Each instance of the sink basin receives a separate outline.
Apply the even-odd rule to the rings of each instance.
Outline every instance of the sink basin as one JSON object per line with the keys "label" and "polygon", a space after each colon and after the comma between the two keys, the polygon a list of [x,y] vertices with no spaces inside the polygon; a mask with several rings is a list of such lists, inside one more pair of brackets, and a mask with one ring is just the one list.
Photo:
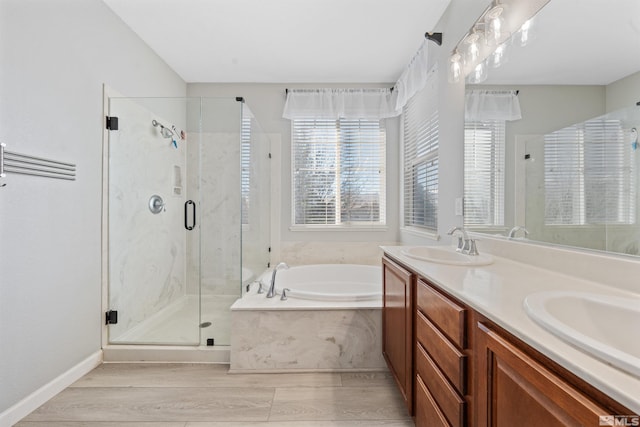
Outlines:
{"label": "sink basin", "polygon": [[558,291],[548,291],[529,295],[525,298],[524,305],[527,314],[537,323],[563,340],[615,367],[640,378],[640,298],[626,298],[580,292]]}
{"label": "sink basin", "polygon": [[482,254],[474,256],[462,254],[449,247],[423,246],[416,246],[404,249],[402,253],[407,256],[416,259],[424,261],[442,264],[466,266],[478,266],[493,264],[493,257],[487,254]]}

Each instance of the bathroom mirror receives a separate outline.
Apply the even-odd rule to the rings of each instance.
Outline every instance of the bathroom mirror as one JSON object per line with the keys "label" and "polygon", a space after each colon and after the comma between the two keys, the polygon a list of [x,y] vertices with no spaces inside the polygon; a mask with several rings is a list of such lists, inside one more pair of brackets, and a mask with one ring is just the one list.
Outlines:
{"label": "bathroom mirror", "polygon": [[[640,150],[633,147],[640,126],[640,63],[640,3],[636,0],[556,0],[548,3],[534,18],[525,44],[521,34],[514,34],[508,45],[503,63],[497,69],[489,66],[486,80],[478,84],[467,84],[467,90],[516,91],[523,118],[504,122],[504,168],[494,162],[492,174],[496,172],[503,174],[504,187],[502,200],[492,200],[490,194],[495,191],[495,180],[487,179],[483,188],[477,188],[480,175],[474,168],[474,143],[483,136],[468,118],[465,123],[465,226],[478,232],[505,235],[517,224],[529,228],[528,240],[640,256],[640,169]],[[491,214],[488,220],[473,220],[473,205],[468,205],[471,190],[489,199],[484,202]],[[553,210],[552,185],[557,196],[572,206],[574,217],[560,220],[549,212]],[[550,141],[562,131],[579,133],[580,144],[554,145]],[[553,173],[567,174],[573,166],[577,172],[577,177],[553,180]],[[584,138],[585,132],[593,134],[595,128],[598,136],[595,141]],[[619,144],[609,144],[616,137]],[[493,211],[502,211],[502,217]]]}

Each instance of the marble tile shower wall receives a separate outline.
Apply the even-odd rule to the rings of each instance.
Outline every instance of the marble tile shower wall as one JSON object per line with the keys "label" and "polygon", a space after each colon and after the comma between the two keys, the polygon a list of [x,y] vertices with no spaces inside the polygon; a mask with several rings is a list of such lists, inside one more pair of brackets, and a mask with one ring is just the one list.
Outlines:
{"label": "marble tile shower wall", "polygon": [[[119,323],[110,327],[113,338],[134,327],[148,317],[185,294],[186,284],[185,236],[182,228],[185,194],[174,194],[174,186],[176,179],[184,181],[186,170],[186,152],[184,143],[174,148],[170,139],[162,138],[151,123],[153,119],[166,123],[172,122],[156,115],[131,100],[117,99],[111,101],[111,114],[119,116],[119,131],[110,132],[109,145],[109,289],[110,307],[119,311]],[[154,215],[148,208],[149,199],[155,193],[165,200],[166,210]]]}
{"label": "marble tile shower wall", "polygon": [[[201,133],[201,141],[200,160],[194,144],[189,146],[189,168],[196,168],[201,161],[201,174],[199,186],[197,174],[191,174],[188,181],[189,197],[197,201],[196,192],[199,187],[201,199],[198,215],[198,221],[200,225],[200,263],[202,295],[240,295],[241,257],[241,226],[240,207],[241,203],[240,180],[240,128],[237,132]],[[198,264],[198,250],[191,250],[189,257],[189,293],[198,294],[197,268]],[[189,232],[189,245],[193,246],[197,244],[197,236]]]}
{"label": "marble tile shower wall", "polygon": [[270,230],[271,226],[271,167],[269,158],[271,150],[271,142],[254,119],[252,119],[250,148],[249,177],[249,187],[248,202],[243,201],[243,209],[247,209],[243,215],[248,223],[242,225],[242,279],[243,283],[259,276],[266,270],[270,260],[271,234]]}

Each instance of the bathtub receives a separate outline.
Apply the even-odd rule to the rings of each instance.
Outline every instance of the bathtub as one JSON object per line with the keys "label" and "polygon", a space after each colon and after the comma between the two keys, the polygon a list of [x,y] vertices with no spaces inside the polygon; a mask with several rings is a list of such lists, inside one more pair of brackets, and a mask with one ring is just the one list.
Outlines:
{"label": "bathtub", "polygon": [[[318,301],[379,301],[382,295],[381,270],[379,266],[348,264],[319,264],[313,265],[294,266],[288,269],[280,269],[276,275],[276,291],[280,296],[284,288],[288,289],[287,297]],[[272,275],[270,269],[259,278],[265,290],[269,288]]]}
{"label": "bathtub", "polygon": [[[381,267],[349,264],[299,265],[276,273],[276,288],[280,294],[273,298],[266,298],[266,291],[270,283],[272,270],[267,270],[259,279],[265,288],[265,293],[257,294],[257,285],[231,306],[231,339],[230,372],[343,371],[374,371],[386,369],[382,353],[382,300]],[[287,301],[279,299],[283,288],[289,288]]]}

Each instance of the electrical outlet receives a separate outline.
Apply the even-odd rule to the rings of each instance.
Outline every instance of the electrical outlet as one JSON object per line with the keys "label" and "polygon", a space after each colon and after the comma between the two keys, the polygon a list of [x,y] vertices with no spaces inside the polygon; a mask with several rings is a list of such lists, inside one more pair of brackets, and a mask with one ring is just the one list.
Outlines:
{"label": "electrical outlet", "polygon": [[464,215],[463,214],[463,198],[460,197],[455,199],[455,215],[460,216]]}

